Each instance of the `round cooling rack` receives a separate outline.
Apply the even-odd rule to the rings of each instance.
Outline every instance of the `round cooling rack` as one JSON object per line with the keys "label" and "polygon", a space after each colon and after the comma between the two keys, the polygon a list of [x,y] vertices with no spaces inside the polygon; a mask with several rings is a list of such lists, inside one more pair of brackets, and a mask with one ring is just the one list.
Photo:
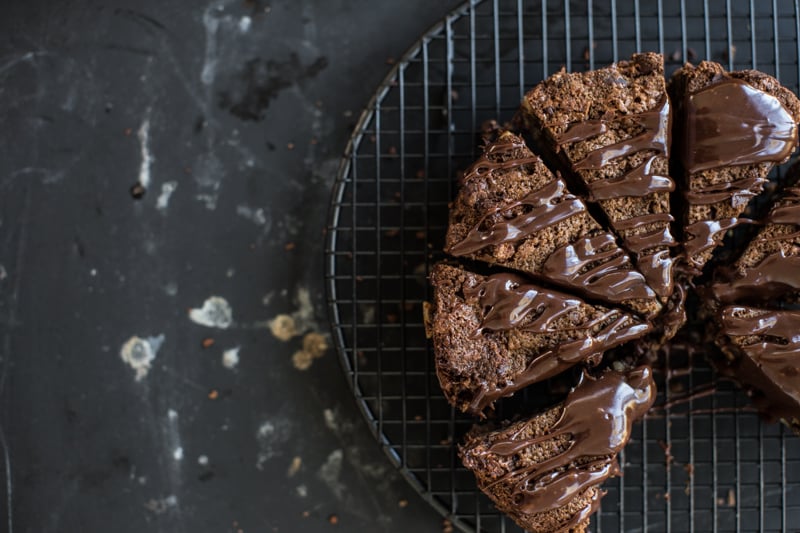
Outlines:
{"label": "round cooling rack", "polygon": [[[432,264],[441,259],[450,201],[454,198],[459,173],[476,158],[481,124],[488,119],[510,120],[526,90],[563,67],[572,72],[598,68],[638,51],[659,51],[665,55],[668,75],[684,61],[716,60],[730,70],[756,68],[775,76],[796,93],[800,84],[800,0],[745,1],[731,0],[604,0],[600,1],[490,0],[462,5],[419,39],[392,70],[365,109],[348,146],[332,195],[326,250],[326,275],[333,335],[349,383],[371,429],[390,459],[424,498],[463,531],[519,532],[477,489],[472,474],[461,466],[455,446],[475,420],[453,411],[440,392],[422,319],[422,304],[430,297],[426,277]],[[673,344],[658,372],[658,407],[634,428],[632,439],[620,457],[625,476],[604,483],[608,492],[592,522],[592,531],[631,532],[800,531],[800,440],[782,426],[764,424],[750,408],[748,399],[730,383],[717,382],[702,356],[692,359],[691,342]],[[540,389],[500,403],[498,415],[510,417],[516,402],[534,402],[548,396]]]}

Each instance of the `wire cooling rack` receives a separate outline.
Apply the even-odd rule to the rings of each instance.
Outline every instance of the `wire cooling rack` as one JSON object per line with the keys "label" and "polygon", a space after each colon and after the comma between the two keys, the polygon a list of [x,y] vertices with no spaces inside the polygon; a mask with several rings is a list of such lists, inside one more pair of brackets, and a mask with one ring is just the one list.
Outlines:
{"label": "wire cooling rack", "polygon": [[[441,259],[449,203],[454,197],[457,176],[476,156],[481,123],[487,119],[510,120],[526,90],[563,66],[572,71],[594,69],[639,51],[661,51],[666,57],[668,75],[685,60],[714,59],[730,69],[756,68],[773,75],[797,93],[800,82],[800,7],[797,0],[747,1],[728,0],[628,1],[489,0],[464,4],[422,36],[398,62],[368,104],[347,147],[332,196],[326,248],[327,289],[334,338],[347,379],[372,431],[392,462],[425,499],[463,531],[519,531],[476,488],[473,476],[461,466],[454,446],[474,421],[453,411],[440,393],[422,320],[422,303],[430,297],[426,277],[432,264]],[[764,424],[749,408],[748,399],[729,383],[715,383],[713,395],[706,395],[715,377],[701,356],[694,359],[677,342],[658,375],[660,408],[635,427],[631,441],[621,456],[625,476],[605,483],[608,493],[592,523],[592,531],[702,531],[800,531],[800,440],[781,426]],[[500,415],[510,416],[516,399],[500,404]],[[540,391],[527,397],[547,397]]]}

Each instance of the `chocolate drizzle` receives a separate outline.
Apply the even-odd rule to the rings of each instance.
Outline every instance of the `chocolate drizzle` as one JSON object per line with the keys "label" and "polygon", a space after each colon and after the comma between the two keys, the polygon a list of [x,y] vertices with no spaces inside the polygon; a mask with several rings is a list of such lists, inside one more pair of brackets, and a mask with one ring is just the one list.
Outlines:
{"label": "chocolate drizzle", "polygon": [[[523,468],[512,471],[492,483],[494,484],[512,481],[514,485],[512,492],[518,512],[536,513],[561,507],[588,489],[620,473],[616,457],[629,440],[633,421],[642,417],[653,403],[656,393],[651,368],[644,366],[626,374],[608,371],[596,379],[583,374],[578,384],[566,398],[560,417],[546,434],[529,438],[518,437],[518,433],[497,441],[485,453],[507,456],[518,454],[530,447],[553,439],[562,435],[569,435],[569,446],[557,455]],[[585,518],[590,513],[578,513]]]}
{"label": "chocolate drizzle", "polygon": [[696,256],[718,245],[724,236],[725,232],[743,223],[751,223],[752,221],[748,219],[731,217],[718,220],[705,220],[694,222],[685,227],[686,239],[683,245],[685,254],[688,261],[698,266]]}
{"label": "chocolate drizzle", "polygon": [[729,274],[731,280],[718,282],[712,285],[712,292],[717,300],[724,303],[731,303],[737,301],[767,301],[784,296],[788,293],[800,291],[800,256],[788,256],[782,250],[767,256],[755,266],[746,269],[744,275]]}
{"label": "chocolate drizzle", "polygon": [[[585,206],[581,200],[567,192],[565,183],[560,179],[555,179],[540,189],[529,193],[519,200],[510,204],[496,208],[484,216],[478,224],[471,229],[463,240],[450,246],[446,251],[455,256],[465,256],[479,251],[488,246],[517,241],[529,236],[538,231],[556,224],[586,210]],[[517,207],[526,207],[523,213],[516,215],[510,213]],[[487,222],[493,219],[497,214],[501,214],[501,221]],[[509,165],[514,161],[503,163]]]}
{"label": "chocolate drizzle", "polygon": [[759,410],[767,416],[777,419],[800,420],[800,332],[800,311],[778,310],[768,311],[738,306],[729,306],[720,310],[720,320],[724,334],[730,337],[758,337],[744,345],[740,342],[731,342],[728,346],[740,352],[740,359],[733,364],[738,366],[735,377],[746,385],[755,388],[754,401]]}
{"label": "chocolate drizzle", "polygon": [[800,226],[800,188],[791,187],[783,190],[783,199],[785,203],[775,207],[771,210],[767,218],[767,222],[775,224],[784,224]]}
{"label": "chocolate drizzle", "polygon": [[[517,375],[512,382],[494,386],[484,383],[471,401],[469,410],[474,413],[480,413],[499,398],[507,396],[531,384],[550,378],[579,363],[585,362],[598,363],[604,352],[613,347],[642,336],[652,329],[650,325],[638,321],[630,315],[617,310],[609,310],[586,322],[569,328],[581,332],[581,337],[570,341],[565,341],[542,353],[535,355],[524,370]],[[473,288],[465,289],[465,297],[478,298],[479,304],[484,311],[484,316],[476,335],[486,329],[496,331],[513,329],[541,333],[556,331],[552,325],[559,318],[576,311],[582,301],[555,291],[544,290],[534,285],[524,283],[524,279],[518,276],[503,273],[490,276]]]}
{"label": "chocolate drizzle", "polygon": [[738,79],[726,78],[688,96],[684,104],[686,115],[686,140],[682,155],[685,168],[690,174],[726,166],[754,164],[764,162],[783,162],[791,155],[797,144],[797,126],[791,115],[777,98]]}
{"label": "chocolate drizzle", "polygon": [[572,243],[559,247],[548,257],[543,266],[542,275],[547,279],[558,284],[579,287],[584,294],[605,299],[614,303],[618,303],[635,299],[648,299],[655,296],[652,290],[647,284],[642,274],[632,269],[628,256],[617,246],[613,235],[606,232],[595,236],[582,238]]}
{"label": "chocolate drizzle", "polygon": [[[648,111],[614,118],[613,121],[632,120],[638,123],[643,131],[631,138],[590,151],[584,158],[571,164],[574,171],[600,170],[616,159],[645,151],[655,151],[640,164],[621,175],[586,183],[591,200],[596,201],[624,197],[643,197],[653,193],[674,191],[675,185],[669,176],[658,175],[653,168],[656,159],[668,157],[671,140],[671,115],[669,98],[664,97],[657,107]],[[660,297],[668,297],[673,289],[672,271],[673,260],[668,251],[664,254],[664,249],[677,245],[668,227],[673,218],[667,213],[654,213],[611,222],[615,229],[630,231],[624,238],[624,246],[637,255],[637,262],[647,282]],[[606,132],[609,120],[589,120],[571,125],[556,141],[560,145],[586,140]],[[649,224],[659,226],[646,232],[639,231]]]}
{"label": "chocolate drizzle", "polygon": [[762,189],[768,179],[756,177],[749,177],[730,182],[707,186],[700,190],[688,190],[683,193],[688,202],[693,205],[709,205],[730,200],[732,206],[737,207],[745,207],[752,197],[757,195]]}

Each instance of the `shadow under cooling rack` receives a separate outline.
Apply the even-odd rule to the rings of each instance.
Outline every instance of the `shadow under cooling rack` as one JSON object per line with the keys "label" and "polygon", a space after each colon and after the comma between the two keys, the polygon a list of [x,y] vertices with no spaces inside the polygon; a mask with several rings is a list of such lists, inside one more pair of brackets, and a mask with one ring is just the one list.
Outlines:
{"label": "shadow under cooling rack", "polygon": [[[392,461],[423,496],[463,531],[518,531],[476,488],[473,476],[460,465],[454,446],[474,421],[453,411],[440,392],[422,322],[422,303],[430,296],[426,278],[431,265],[441,259],[449,204],[455,193],[458,174],[475,158],[481,122],[492,119],[510,121],[525,90],[563,67],[575,72],[600,67],[639,51],[659,51],[665,55],[668,75],[685,61],[716,60],[730,69],[756,68],[773,75],[797,93],[800,22],[798,1],[572,1],[498,0],[464,4],[421,37],[390,73],[366,108],[349,143],[332,195],[326,250],[327,287],[334,339],[349,383],[373,433]],[[729,383],[719,382],[701,356],[690,362],[687,352],[676,345],[659,370],[659,404],[676,406],[658,410],[637,426],[621,458],[625,475],[605,484],[608,493],[592,523],[593,531],[796,531],[800,522],[800,441],[782,426],[764,424],[749,408],[748,400]],[[516,400],[501,402],[500,413],[509,416],[516,402],[534,402],[548,391],[538,388]],[[713,385],[714,395],[699,394],[682,404],[674,401]]]}

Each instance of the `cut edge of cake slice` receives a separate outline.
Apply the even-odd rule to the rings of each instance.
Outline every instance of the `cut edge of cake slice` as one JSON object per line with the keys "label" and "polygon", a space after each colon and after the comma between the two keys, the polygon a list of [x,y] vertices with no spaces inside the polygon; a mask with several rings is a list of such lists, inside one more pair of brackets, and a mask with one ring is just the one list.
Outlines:
{"label": "cut edge of cake slice", "polygon": [[473,259],[514,269],[577,292],[586,297],[625,307],[648,317],[656,315],[661,309],[661,304],[641,273],[635,269],[627,253],[619,247],[614,236],[600,226],[588,211],[585,203],[569,191],[563,179],[552,172],[528,147],[520,136],[504,130],[495,141],[487,144],[481,157],[465,174],[458,194],[451,208],[445,251],[453,256]]}
{"label": "cut edge of cake slice", "polygon": [[724,359],[713,361],[721,374],[733,379],[746,389],[755,406],[764,417],[772,421],[782,421],[796,433],[800,435],[800,342],[797,335],[800,330],[800,311],[772,309],[739,305],[730,305],[719,309],[716,316],[718,331],[715,341],[725,355]]}
{"label": "cut edge of cake slice", "polygon": [[656,398],[656,390],[650,367],[643,366],[625,373],[608,370],[595,378],[585,373],[563,402],[533,417],[504,425],[498,429],[475,425],[459,448],[459,454],[466,468],[473,472],[479,487],[501,511],[507,513],[521,528],[538,533],[547,533],[559,531],[584,532],[604,493],[600,485],[608,478],[621,475],[617,456],[630,439],[633,422],[643,417]]}
{"label": "cut edge of cake slice", "polygon": [[781,301],[796,301],[800,293],[800,187],[787,187],[767,215],[764,226],[748,244],[742,253],[731,266],[721,266],[716,269],[711,289],[714,298],[721,303]]}
{"label": "cut edge of cake slice", "polygon": [[470,272],[459,266],[439,263],[431,270],[430,279],[433,290],[433,303],[426,308],[426,329],[433,342],[436,370],[441,388],[447,400],[459,410],[480,416],[498,400],[511,395],[529,385],[555,376],[577,365],[597,365],[606,350],[641,337],[653,328],[634,314],[618,309],[589,304],[580,298],[542,287],[519,275],[508,273],[499,273],[486,276]]}
{"label": "cut edge of cake slice", "polygon": [[695,66],[687,64],[673,74],[669,84],[669,91],[678,113],[676,147],[673,163],[681,168],[684,208],[682,216],[683,244],[682,257],[695,274],[699,274],[728,230],[744,221],[741,216],[751,199],[761,193],[771,168],[789,159],[797,145],[797,123],[800,119],[800,102],[792,92],[784,87],[773,77],[756,70],[726,71],[722,65],[711,61],[704,61]]}

